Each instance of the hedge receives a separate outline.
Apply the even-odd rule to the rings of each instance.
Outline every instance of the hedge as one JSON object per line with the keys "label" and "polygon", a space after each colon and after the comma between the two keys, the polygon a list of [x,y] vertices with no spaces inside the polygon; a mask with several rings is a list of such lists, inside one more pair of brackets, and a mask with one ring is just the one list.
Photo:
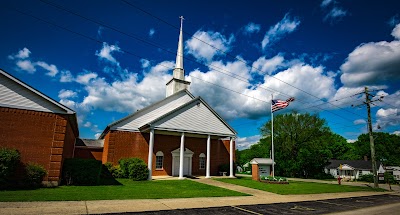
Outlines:
{"label": "hedge", "polygon": [[69,158],[65,159],[63,167],[63,179],[65,184],[70,185],[97,185],[99,182],[101,172],[102,168],[102,162],[97,160],[91,159],[73,158]]}

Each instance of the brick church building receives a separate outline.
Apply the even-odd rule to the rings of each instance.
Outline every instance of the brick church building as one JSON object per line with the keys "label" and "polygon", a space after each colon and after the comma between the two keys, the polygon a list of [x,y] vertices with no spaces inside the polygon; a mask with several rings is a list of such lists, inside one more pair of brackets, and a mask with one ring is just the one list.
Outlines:
{"label": "brick church building", "polygon": [[0,69],[0,147],[16,149],[21,153],[21,162],[24,164],[31,162],[42,165],[48,172],[43,181],[50,185],[57,185],[61,182],[62,166],[64,159],[73,157],[75,140],[79,135],[76,113],[72,110],[47,96],[4,71]]}
{"label": "brick church building", "polygon": [[218,174],[218,167],[224,164],[230,167],[230,174],[233,178],[233,166],[235,154],[235,145],[234,140],[236,133],[201,97],[194,97],[188,90],[189,82],[185,80],[183,65],[183,47],[182,20],[181,24],[175,68],[173,72],[173,77],[166,85],[166,98],[156,103],[138,111],[107,126],[99,138],[102,142],[103,147],[102,162],[111,162],[116,164],[120,158],[135,157],[141,158],[146,161],[152,176],[159,176],[168,175],[182,178],[193,175],[210,177]]}

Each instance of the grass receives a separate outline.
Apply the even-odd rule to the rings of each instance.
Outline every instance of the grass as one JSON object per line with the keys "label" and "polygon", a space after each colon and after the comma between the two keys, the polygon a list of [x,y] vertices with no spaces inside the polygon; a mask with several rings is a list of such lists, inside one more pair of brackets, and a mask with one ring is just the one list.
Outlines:
{"label": "grass", "polygon": [[361,191],[384,191],[384,189],[376,189],[368,187],[363,187],[340,185],[333,184],[315,183],[311,182],[289,181],[289,184],[270,184],[262,182],[255,181],[248,177],[239,178],[235,179],[230,179],[226,178],[220,179],[214,179],[219,181],[238,185],[256,189],[284,195],[295,194],[307,194],[330,193],[350,192]]}
{"label": "grass", "polygon": [[117,179],[122,185],[85,186],[61,186],[54,188],[42,188],[34,190],[12,190],[0,191],[0,202],[27,201],[73,201],[96,200],[111,200],[134,199],[152,199],[175,198],[211,197],[238,196],[246,196],[247,194],[242,193],[208,185],[188,180],[169,180],[147,181],[132,181],[128,179]]}

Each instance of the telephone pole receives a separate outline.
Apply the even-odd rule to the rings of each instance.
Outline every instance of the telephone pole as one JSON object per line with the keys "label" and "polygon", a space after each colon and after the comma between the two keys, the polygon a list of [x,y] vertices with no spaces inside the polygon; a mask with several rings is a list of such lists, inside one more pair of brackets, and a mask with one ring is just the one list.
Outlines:
{"label": "telephone pole", "polygon": [[368,127],[370,143],[371,155],[372,168],[373,172],[374,182],[374,188],[378,188],[379,187],[378,184],[377,169],[376,165],[375,152],[374,140],[372,132],[371,114],[370,107],[370,103],[374,101],[371,101],[370,96],[372,96],[372,95],[368,93],[368,89],[366,86],[364,92],[366,97],[366,101],[365,103],[367,107],[368,119]]}
{"label": "telephone pole", "polygon": [[[384,96],[380,96],[378,99],[372,100],[370,99],[376,95],[373,95],[368,92],[368,87],[365,87],[364,92],[360,93],[360,94],[364,93],[365,95],[366,101],[362,103],[365,103],[357,106],[360,106],[365,104],[367,106],[368,122],[368,129],[370,142],[371,158],[372,167],[374,182],[374,188],[378,188],[379,187],[378,183],[377,168],[376,162],[375,153],[374,139],[372,131],[372,126],[371,117],[370,104],[373,104],[373,102],[378,101],[382,101],[383,97]],[[352,105],[353,107],[355,106],[353,105]]]}

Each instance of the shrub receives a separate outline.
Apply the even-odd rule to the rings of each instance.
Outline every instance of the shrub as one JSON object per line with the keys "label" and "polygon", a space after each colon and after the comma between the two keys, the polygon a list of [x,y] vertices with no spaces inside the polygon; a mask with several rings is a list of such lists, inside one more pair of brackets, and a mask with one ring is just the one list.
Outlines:
{"label": "shrub", "polygon": [[9,177],[13,174],[17,167],[20,161],[20,154],[16,149],[0,148],[0,183],[2,183],[6,182]]}
{"label": "shrub", "polygon": [[118,178],[124,178],[123,175],[122,171],[120,167],[120,165],[112,166],[114,165],[110,162],[108,162],[104,164],[105,166],[108,170],[108,172],[113,176],[111,177]]}
{"label": "shrub", "polygon": [[364,174],[366,175],[362,175],[359,179],[359,181],[363,181],[367,182],[372,183],[374,182],[374,178],[373,174]]}
{"label": "shrub", "polygon": [[335,177],[330,174],[324,172],[320,172],[322,173],[319,173],[313,176],[315,177],[312,178],[317,179],[335,179]]}
{"label": "shrub", "polygon": [[386,172],[385,171],[384,176],[385,183],[391,184],[395,184],[396,182],[395,178],[394,178],[393,174],[389,173],[390,172]]}
{"label": "shrub", "polygon": [[[224,163],[226,164],[222,164],[218,166],[218,171],[221,172],[227,172],[228,176],[230,173],[230,163]],[[235,175],[235,169],[237,169],[236,165],[234,162],[233,168],[234,172],[233,170],[233,175]]]}
{"label": "shrub", "polygon": [[64,182],[68,185],[97,185],[99,181],[100,176],[102,167],[101,161],[96,160],[92,159],[70,158],[69,159],[65,159],[63,169],[63,174]]}
{"label": "shrub", "polygon": [[129,178],[135,180],[147,180],[149,173],[149,169],[148,171],[147,165],[144,161],[138,158],[125,158],[119,160],[120,172],[115,173],[117,174],[121,174],[123,178]]}
{"label": "shrub", "polygon": [[42,183],[44,177],[47,173],[46,169],[42,166],[38,164],[32,163],[28,163],[25,168],[26,174],[25,182],[26,182],[29,187],[38,187],[41,185],[41,181]]}

